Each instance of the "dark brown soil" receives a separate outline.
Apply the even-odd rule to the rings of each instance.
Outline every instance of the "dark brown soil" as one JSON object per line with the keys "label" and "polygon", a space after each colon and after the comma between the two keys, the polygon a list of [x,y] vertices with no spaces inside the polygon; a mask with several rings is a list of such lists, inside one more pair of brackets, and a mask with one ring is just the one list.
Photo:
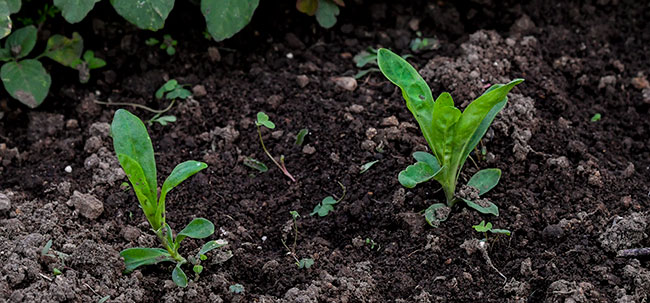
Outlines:
{"label": "dark brown soil", "polygon": [[[53,86],[45,105],[32,111],[5,97],[0,103],[0,201],[0,224],[0,302],[94,302],[109,294],[112,302],[637,302],[650,300],[650,271],[647,259],[616,258],[616,250],[650,246],[650,91],[647,81],[650,70],[650,5],[645,1],[617,0],[505,3],[501,1],[407,2],[361,1],[347,3],[334,29],[321,30],[312,18],[298,13],[290,2],[280,5],[264,0],[249,26],[231,40],[219,44],[203,39],[200,11],[191,5],[178,3],[164,30],[179,41],[178,54],[172,57],[143,43],[149,37],[163,35],[127,27],[104,0],[78,27],[54,20],[43,34],[80,31],[87,45],[108,62],[107,68],[93,72],[89,85],[78,85],[75,73],[52,64]],[[508,107],[499,115],[484,142],[488,153],[465,165],[464,181],[479,168],[496,167],[503,169],[501,183],[486,197],[501,207],[498,219],[460,208],[437,229],[427,226],[419,211],[445,198],[434,182],[407,191],[397,181],[397,173],[412,162],[411,153],[427,147],[397,88],[376,73],[361,79],[353,92],[338,87],[330,78],[356,74],[352,56],[367,47],[386,47],[409,54],[408,42],[415,37],[414,22],[425,37],[437,36],[440,49],[415,53],[411,59],[430,84],[435,95],[448,90],[460,106],[480,94],[489,85],[521,77],[527,80],[511,93]],[[210,167],[179,186],[168,197],[168,222],[176,231],[199,215],[216,223],[215,239],[228,239],[227,249],[211,256],[200,279],[183,290],[172,285],[169,265],[152,266],[125,276],[119,251],[132,246],[157,246],[132,191],[119,188],[125,179],[114,155],[107,128],[117,107],[100,106],[92,101],[132,102],[160,109],[168,104],[153,97],[157,88],[170,78],[206,88],[207,94],[181,102],[170,111],[179,122],[150,128],[161,182],[180,161],[195,159],[207,162]],[[266,111],[282,133],[264,132],[264,140],[273,155],[285,155],[288,169],[298,180],[294,184],[270,163],[261,149],[253,121],[258,111]],[[299,211],[297,256],[316,260],[311,269],[297,269],[281,242],[284,230],[291,225],[291,210]],[[475,239],[483,238],[470,227],[484,219],[514,232],[511,237],[491,237],[485,254],[475,252]],[[328,195],[341,196],[339,181],[347,187],[347,195],[326,218],[308,216],[316,204]],[[90,220],[68,200],[80,193],[88,201],[104,204],[101,216]],[[68,254],[65,262],[41,256],[40,250],[52,238],[52,249]],[[264,161],[271,169],[261,174],[241,164],[246,156]],[[316,150],[293,145],[295,136],[302,127],[310,129],[305,143]],[[246,287],[243,294],[231,294],[227,288],[236,282]],[[359,174],[360,164],[380,160],[367,173]],[[219,47],[220,60],[209,55],[208,47]],[[309,77],[306,87],[299,87],[298,75]],[[201,243],[187,240],[187,254]],[[130,107],[142,119],[152,114]],[[366,237],[379,244],[373,249],[365,243]],[[600,122],[589,121],[596,112],[602,115]],[[63,275],[51,275],[54,267],[63,270]]]}

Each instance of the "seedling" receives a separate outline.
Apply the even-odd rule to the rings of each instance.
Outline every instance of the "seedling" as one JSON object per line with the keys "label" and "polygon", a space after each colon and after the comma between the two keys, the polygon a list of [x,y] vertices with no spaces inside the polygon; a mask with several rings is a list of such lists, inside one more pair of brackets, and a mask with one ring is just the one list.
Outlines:
{"label": "seedling", "polygon": [[176,52],[176,47],[178,43],[177,40],[173,39],[170,34],[166,34],[163,36],[163,40],[162,42],[153,37],[146,40],[145,43],[146,45],[151,46],[159,45],[161,50],[166,50],[166,52],[169,56],[173,56]]}
{"label": "seedling", "polygon": [[275,124],[270,120],[268,115],[263,112],[258,112],[257,117],[255,124],[256,125],[261,145],[265,153],[272,161],[283,173],[286,176],[294,182],[297,182],[292,175],[288,171],[285,166],[284,161],[284,155],[280,155],[280,162],[276,161],[274,157],[270,154],[265,145],[262,138],[261,130],[261,126],[271,129],[275,129]]}
{"label": "seedling", "polygon": [[485,239],[487,242],[488,236],[488,232],[496,234],[504,234],[510,237],[511,233],[509,230],[503,229],[496,229],[492,228],[492,223],[488,222],[486,223],[483,219],[478,225],[474,225],[472,226],[475,230],[476,231],[484,234]]}
{"label": "seedling", "polygon": [[439,48],[439,42],[437,38],[433,37],[425,38],[427,37],[422,37],[422,33],[419,31],[416,32],[417,37],[410,42],[410,49],[415,52],[418,52],[422,50],[433,50]]}
{"label": "seedling", "polygon": [[[370,47],[360,52],[352,58],[358,68],[363,68],[367,66],[371,66],[364,69],[360,69],[358,73],[354,77],[355,79],[359,79],[370,73],[376,72],[380,72],[377,61],[377,49]],[[403,55],[402,58],[406,59],[412,56],[410,55]]]}
{"label": "seedling", "polygon": [[369,162],[362,165],[360,168],[359,174],[362,174],[369,170],[372,166],[378,162],[379,162],[379,160],[375,160],[370,162]]}
{"label": "seedling", "polygon": [[150,119],[147,122],[148,126],[154,123],[159,123],[160,125],[165,126],[169,123],[176,122],[177,120],[176,116],[172,115],[162,115],[166,112],[171,109],[176,99],[185,99],[189,98],[193,94],[187,89],[183,87],[188,86],[179,84],[177,80],[172,79],[168,81],[156,91],[155,96],[158,99],[162,99],[164,98],[171,101],[170,105],[163,110],[155,111],[156,114]]}
{"label": "seedling", "polygon": [[81,58],[76,59],[71,65],[79,71],[79,79],[80,83],[87,83],[90,78],[90,72],[91,70],[100,68],[105,66],[106,62],[102,59],[94,57],[94,52],[90,50],[86,50]]}
{"label": "seedling", "polygon": [[165,181],[158,196],[156,165],[152,143],[144,124],[138,117],[123,109],[118,109],[115,114],[111,127],[111,134],[116,155],[130,182],[145,216],[162,245],[164,249],[139,247],[126,249],[120,252],[125,261],[127,274],[140,266],[156,264],[162,262],[172,262],[177,263],[172,273],[172,279],[178,286],[183,287],[187,286],[188,278],[180,267],[188,261],[194,265],[200,265],[200,261],[205,259],[205,254],[212,250],[227,245],[226,241],[209,241],[203,245],[196,255],[187,259],[179,253],[180,245],[185,238],[201,239],[206,238],[214,233],[214,226],[209,220],[202,218],[195,218],[182,230],[174,236],[173,230],[166,222],[166,212],[165,205],[167,194],[174,188],[189,177],[206,168],[207,164],[192,160],[184,162],[176,166]]}
{"label": "seedling", "polygon": [[262,173],[268,171],[268,167],[262,162],[252,158],[248,157],[246,157],[243,162],[244,165],[250,168],[256,169],[257,170]]}
{"label": "seedling", "polygon": [[366,245],[369,245],[371,250],[375,249],[375,246],[377,246],[377,250],[378,250],[382,247],[372,239],[368,238],[366,238],[365,241]]}
{"label": "seedling", "polygon": [[507,84],[495,84],[474,101],[469,104],[463,112],[456,108],[450,94],[444,92],[434,101],[431,90],[427,84],[414,68],[405,60],[389,50],[381,48],[378,52],[378,65],[382,72],[391,82],[400,87],[407,106],[416,119],[433,155],[426,152],[415,152],[413,156],[417,162],[399,173],[398,180],[404,187],[413,188],[418,184],[434,179],[440,183],[446,198],[446,203],[435,203],[424,211],[425,218],[430,225],[435,226],[446,220],[452,207],[461,200],[468,206],[484,214],[492,214],[498,216],[498,207],[490,201],[478,198],[497,185],[501,175],[500,169],[482,169],[472,176],[467,184],[471,188],[466,195],[456,196],[456,188],[461,170],[470,153],[477,145],[486,132],[498,112],[504,108],[507,102],[507,93],[524,79],[516,79]]}
{"label": "seedling", "polygon": [[338,203],[343,200],[346,194],[346,188],[342,183],[338,182],[337,182],[340,186],[342,188],[343,192],[342,196],[337,200],[334,197],[330,196],[325,197],[320,203],[316,205],[312,213],[310,213],[310,216],[317,214],[321,217],[328,216],[329,212],[334,210],[334,205]]}
{"label": "seedling", "polygon": [[229,290],[231,293],[240,294],[244,292],[244,290],[245,290],[243,285],[237,283],[229,286]]}
{"label": "seedling", "polygon": [[296,252],[297,241],[298,235],[297,220],[300,216],[297,211],[292,210],[290,213],[292,217],[292,222],[294,237],[293,244],[291,248],[289,248],[284,239],[280,239],[287,252],[295,261],[295,263],[300,269],[305,268],[310,268],[314,264],[314,260],[310,258],[304,258],[298,259]]}
{"label": "seedling", "polygon": [[597,114],[594,114],[590,120],[592,122],[596,122],[600,120],[601,120],[601,114],[599,113],[595,113]]}
{"label": "seedling", "polygon": [[306,128],[300,130],[296,137],[295,145],[301,146],[304,142],[305,137],[309,132],[310,131]]}
{"label": "seedling", "polygon": [[324,28],[330,28],[335,25],[337,20],[336,18],[339,14],[339,6],[344,7],[345,5],[343,0],[296,0],[296,6],[297,10],[310,16],[315,16],[320,26]]}

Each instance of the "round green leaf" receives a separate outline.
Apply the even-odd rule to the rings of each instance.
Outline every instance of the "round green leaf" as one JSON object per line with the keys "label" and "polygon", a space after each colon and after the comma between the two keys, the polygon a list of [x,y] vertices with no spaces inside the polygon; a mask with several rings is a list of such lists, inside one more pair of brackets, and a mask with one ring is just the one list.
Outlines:
{"label": "round green leaf", "polygon": [[165,21],[174,5],[174,0],[110,0],[117,13],[133,24],[140,28],[155,31],[164,27]]}
{"label": "round green leaf", "polygon": [[319,0],[319,4],[315,14],[318,22],[323,28],[330,28],[335,25],[336,21],[337,21],[336,17],[338,16],[339,12],[339,7],[335,3],[330,0]]}
{"label": "round green leaf", "polygon": [[188,280],[186,275],[180,267],[180,264],[177,264],[174,269],[172,273],[172,279],[175,284],[180,287],[186,287],[188,283]]}
{"label": "round green leaf", "polygon": [[8,93],[14,98],[31,108],[35,108],[41,104],[47,95],[51,84],[51,78],[40,62],[33,59],[28,59],[17,62],[13,61],[4,64],[0,70],[0,76]]}
{"label": "round green leaf", "polygon": [[214,240],[206,242],[202,247],[199,252],[198,255],[204,255],[208,252],[214,249],[216,249],[224,246],[228,244],[228,242],[224,240],[220,239],[221,240]]}
{"label": "round green leaf", "polygon": [[486,193],[497,185],[499,181],[501,174],[501,170],[494,168],[492,169],[485,169],[481,170],[474,174],[468,182],[467,185],[475,188],[479,190],[479,196]]}
{"label": "round green leaf", "polygon": [[275,128],[275,124],[271,121],[269,120],[269,116],[263,112],[259,112],[258,111],[256,124],[259,126],[260,125],[262,125],[270,129],[274,129]]}
{"label": "round green leaf", "polygon": [[12,21],[10,17],[10,11],[8,5],[6,1],[0,1],[0,38],[3,38],[7,36],[11,33],[12,25]]}
{"label": "round green leaf", "polygon": [[79,22],[84,19],[87,14],[91,11],[95,4],[101,0],[54,0],[54,5],[58,7],[61,11],[62,15],[68,23],[75,23]]}
{"label": "round green leaf", "polygon": [[410,165],[404,170],[400,172],[398,176],[398,180],[404,187],[411,188],[415,187],[417,184],[425,182],[431,179],[437,175],[441,171],[440,167],[436,172],[430,165],[424,162],[417,162],[414,164]]}
{"label": "round green leaf", "polygon": [[53,35],[48,39],[46,48],[45,55],[55,61],[65,66],[72,67],[76,67],[72,64],[81,57],[83,50],[83,38],[76,32],[74,32],[71,39],[61,35]]}
{"label": "round green leaf", "polygon": [[11,51],[12,54],[18,59],[22,58],[29,54],[34,47],[36,43],[37,37],[37,29],[32,25],[30,25],[17,30],[12,33],[7,39],[5,43],[5,48]]}
{"label": "round green leaf", "polygon": [[9,10],[11,14],[17,13],[21,8],[22,0],[6,0],[5,2],[7,3]]}
{"label": "round green leaf", "polygon": [[220,41],[232,37],[249,23],[255,10],[259,4],[259,0],[201,0],[201,10],[206,20],[208,31],[215,41]]}

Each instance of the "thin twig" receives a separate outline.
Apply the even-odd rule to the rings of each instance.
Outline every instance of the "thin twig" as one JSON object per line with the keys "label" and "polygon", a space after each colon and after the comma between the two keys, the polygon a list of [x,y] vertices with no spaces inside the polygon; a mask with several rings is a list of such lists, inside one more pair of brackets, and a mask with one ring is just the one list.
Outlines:
{"label": "thin twig", "polygon": [[150,112],[160,114],[164,113],[171,109],[175,102],[175,98],[169,105],[169,106],[164,109],[160,110],[156,110],[151,108],[144,105],[132,103],[124,102],[106,102],[95,100],[94,99],[94,103],[105,105],[116,106],[131,106],[143,109]]}

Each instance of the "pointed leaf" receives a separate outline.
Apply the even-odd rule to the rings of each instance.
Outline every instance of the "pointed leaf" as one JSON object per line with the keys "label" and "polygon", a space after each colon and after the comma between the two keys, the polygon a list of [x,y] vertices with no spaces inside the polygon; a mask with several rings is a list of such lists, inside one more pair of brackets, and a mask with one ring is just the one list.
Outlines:
{"label": "pointed leaf", "polygon": [[339,7],[335,3],[330,0],[318,0],[319,4],[315,14],[318,22],[321,27],[326,28],[330,28],[335,25],[337,20],[336,18],[339,14]]}
{"label": "pointed leaf", "polygon": [[151,191],[142,168],[134,159],[124,154],[117,154],[118,160],[132,185],[142,209],[147,217],[155,214],[156,206],[156,201],[151,199],[150,195]]}
{"label": "pointed leaf", "polygon": [[199,252],[198,255],[204,255],[208,252],[215,249],[220,248],[228,244],[228,242],[220,239],[221,240],[214,240],[206,242],[202,247]]}
{"label": "pointed leaf", "polygon": [[173,262],[174,260],[171,256],[166,250],[158,248],[145,248],[138,247],[126,249],[120,252],[120,256],[124,258],[126,267],[125,273],[131,272],[139,266],[156,264],[160,262],[164,262],[168,261]]}
{"label": "pointed leaf", "polygon": [[467,204],[467,206],[472,208],[484,214],[490,214],[495,216],[499,216],[499,210],[497,206],[493,203],[484,199],[483,199],[485,206],[481,205],[470,200],[465,199],[461,199]]}
{"label": "pointed leaf", "polygon": [[180,287],[187,287],[188,283],[188,280],[186,275],[180,267],[181,264],[177,264],[174,269],[172,273],[172,279],[175,284]]}
{"label": "pointed leaf", "polygon": [[31,108],[35,108],[40,105],[48,94],[51,83],[51,77],[39,61],[34,59],[27,59],[19,62],[14,61],[5,63],[0,70],[0,76],[8,93],[15,99]]}
{"label": "pointed leaf", "polygon": [[34,47],[36,43],[37,37],[37,29],[32,25],[30,25],[17,30],[12,33],[7,39],[5,43],[5,48],[11,51],[12,54],[18,59],[22,58],[29,54]]}
{"label": "pointed leaf", "polygon": [[174,0],[110,0],[117,13],[133,24],[140,28],[155,31],[164,27],[164,23],[168,16],[174,5]]}
{"label": "pointed leaf", "polygon": [[231,37],[245,27],[250,21],[259,3],[259,0],[201,0],[201,11],[205,18],[207,25],[207,29],[214,40],[221,41]]}
{"label": "pointed leaf", "polygon": [[162,187],[158,204],[158,209],[157,213],[160,214],[164,213],[166,196],[170,190],[177,186],[182,182],[193,175],[202,170],[208,167],[206,163],[190,160],[177,165],[170,174],[165,181]]}
{"label": "pointed leaf", "polygon": [[398,180],[404,187],[411,188],[415,187],[417,184],[425,182],[430,180],[436,176],[441,170],[440,167],[436,172],[431,166],[424,162],[417,162],[414,164],[410,165],[404,170],[400,172],[398,176]]}
{"label": "pointed leaf", "polygon": [[195,218],[182,230],[178,234],[175,241],[176,245],[176,248],[180,247],[180,243],[187,237],[196,239],[200,239],[208,237],[214,233],[214,227],[213,223],[206,219],[202,218]]}
{"label": "pointed leaf", "polygon": [[257,170],[261,172],[265,172],[268,171],[268,167],[262,162],[258,160],[248,157],[246,157],[243,162],[244,165],[250,168],[256,169]]}
{"label": "pointed leaf", "polygon": [[79,22],[84,19],[87,14],[92,10],[96,2],[98,2],[101,0],[54,0],[54,5],[58,7],[61,11],[61,13],[65,20],[69,23],[75,23]]}
{"label": "pointed leaf", "polygon": [[72,67],[74,68],[73,62],[74,62],[81,57],[83,49],[83,38],[76,32],[74,32],[71,39],[61,35],[53,35],[48,39],[46,49],[44,55],[65,66]]}
{"label": "pointed leaf", "polygon": [[433,204],[426,209],[424,215],[426,220],[430,225],[434,227],[438,227],[441,222],[447,220],[450,210],[448,206],[442,203]]}
{"label": "pointed leaf", "polygon": [[467,185],[475,188],[479,190],[479,196],[483,195],[493,188],[498,184],[501,174],[501,170],[494,168],[492,169],[484,169],[479,171],[472,176],[468,182]]}
{"label": "pointed leaf", "polygon": [[[153,148],[152,143],[144,123],[137,117],[126,110],[122,109],[118,109],[115,113],[111,126],[111,134],[113,138],[113,144],[116,154],[124,154],[139,164],[142,170],[149,189],[147,195],[148,199],[154,203],[157,201],[157,174]],[[153,226],[155,230],[161,226]]]}
{"label": "pointed leaf", "polygon": [[379,160],[375,160],[364,164],[360,167],[360,169],[359,173],[362,174],[369,170],[372,166],[378,162],[379,162]]}

